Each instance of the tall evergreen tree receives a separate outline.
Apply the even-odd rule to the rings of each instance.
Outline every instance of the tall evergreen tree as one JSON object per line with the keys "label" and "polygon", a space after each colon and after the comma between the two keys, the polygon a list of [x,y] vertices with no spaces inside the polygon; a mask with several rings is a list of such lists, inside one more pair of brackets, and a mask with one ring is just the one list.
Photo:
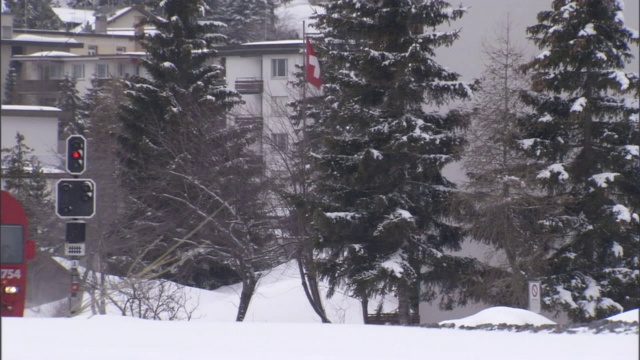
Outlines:
{"label": "tall evergreen tree", "polygon": [[13,194],[23,205],[30,221],[29,234],[30,238],[36,240],[41,248],[52,250],[59,244],[59,229],[55,226],[60,222],[53,212],[54,206],[42,164],[33,153],[33,149],[25,143],[25,138],[22,134],[16,133],[16,146],[1,149],[2,155],[2,176],[5,189]]}
{"label": "tall evergreen tree", "polygon": [[59,130],[59,139],[65,139],[69,136],[75,134],[83,134],[86,127],[83,117],[83,110],[85,107],[84,100],[80,97],[79,92],[76,87],[76,80],[68,76],[66,76],[61,82],[56,107],[68,113],[68,117],[60,119]]}
{"label": "tall evergreen tree", "polygon": [[37,1],[23,0],[4,0],[9,12],[13,14],[13,27],[16,28],[54,30],[60,29],[63,24],[56,14],[52,11],[53,1],[51,0],[41,0]]}
{"label": "tall evergreen tree", "polygon": [[578,1],[554,0],[551,9],[538,13],[538,24],[527,29],[531,39],[543,52],[525,67],[531,74],[532,90],[523,94],[524,101],[535,107],[535,114],[522,121],[523,137],[520,144],[541,167],[537,175],[547,194],[558,201],[562,212],[557,216],[549,215],[544,224],[559,235],[549,262],[545,286],[545,303],[550,306],[567,308],[571,317],[576,320],[596,319],[640,305],[640,277],[638,270],[640,239],[640,171],[639,160],[640,128],[638,124],[638,74],[622,70],[632,57],[628,44],[639,44],[638,32],[627,27],[624,22],[622,1],[582,0]]}
{"label": "tall evergreen tree", "polygon": [[513,41],[513,26],[507,19],[496,40],[484,45],[486,60],[481,89],[474,93],[472,123],[467,132],[469,144],[465,151],[462,164],[469,179],[455,195],[455,205],[461,222],[466,223],[466,231],[472,240],[485,244],[500,256],[494,256],[489,264],[484,264],[477,283],[465,289],[469,298],[489,304],[524,308],[528,306],[527,281],[540,277],[550,235],[541,232],[538,223],[551,209],[548,199],[540,195],[535,183],[535,173],[530,166],[531,161],[516,146],[520,136],[516,120],[531,111],[519,97],[520,92],[528,88],[529,82],[521,68],[526,53]]}
{"label": "tall evergreen tree", "polygon": [[318,248],[323,274],[333,290],[343,285],[366,306],[369,296],[389,293],[398,296],[400,323],[409,323],[411,312],[417,312],[421,279],[428,289],[446,280],[433,270],[446,265],[452,272],[465,261],[445,255],[445,251],[459,248],[461,231],[448,220],[447,199],[453,185],[442,176],[442,167],[456,158],[464,139],[456,130],[465,126],[466,118],[454,110],[446,114],[425,110],[426,106],[438,107],[453,99],[467,98],[471,92],[469,86],[457,80],[459,75],[436,63],[433,57],[435,48],[451,45],[459,36],[459,31],[445,32],[434,31],[437,26],[461,18],[466,8],[452,7],[445,1],[390,0],[376,1],[340,0],[324,4],[325,14],[317,14],[317,26],[323,36],[315,40],[322,63],[323,83],[323,100],[309,104],[309,113],[315,121],[308,131],[314,168],[313,189],[319,203],[313,219],[321,237]]}
{"label": "tall evergreen tree", "polygon": [[210,8],[214,10],[211,19],[225,23],[228,28],[223,32],[228,35],[232,41],[241,43],[253,41],[257,41],[276,40],[275,28],[278,19],[275,13],[276,8],[282,4],[291,0],[246,0],[242,1],[230,0],[206,0]]}
{"label": "tall evergreen tree", "polygon": [[[223,67],[213,64],[215,55],[214,45],[226,42],[226,37],[217,33],[219,24],[210,22],[202,23],[197,21],[199,14],[207,8],[201,0],[170,0],[161,2],[165,19],[150,19],[158,33],[144,35],[140,42],[150,56],[142,63],[150,75],[148,79],[135,77],[124,85],[127,101],[121,108],[122,132],[119,139],[123,167],[121,171],[123,183],[135,201],[131,219],[148,244],[154,241],[154,248],[147,253],[152,256],[162,254],[169,249],[173,276],[187,284],[210,288],[217,286],[215,279],[216,268],[231,268],[243,283],[237,320],[243,320],[259,277],[257,271],[270,262],[268,246],[273,239],[269,224],[263,163],[248,149],[255,140],[253,129],[227,122],[227,112],[240,102],[238,94],[226,88],[223,77]],[[165,266],[157,270],[168,270]]]}
{"label": "tall evergreen tree", "polygon": [[6,77],[4,87],[5,93],[5,97],[2,103],[5,104],[14,104],[16,100],[15,88],[17,83],[18,77],[16,66],[16,62],[12,61],[9,65],[9,68]]}

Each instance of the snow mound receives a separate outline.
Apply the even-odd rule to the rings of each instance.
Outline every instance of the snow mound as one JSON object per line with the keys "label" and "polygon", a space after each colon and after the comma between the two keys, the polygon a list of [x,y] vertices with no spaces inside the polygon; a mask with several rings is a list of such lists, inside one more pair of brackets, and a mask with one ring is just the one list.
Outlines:
{"label": "snow mound", "polygon": [[640,314],[639,309],[634,309],[627,311],[610,317],[605,320],[613,321],[632,322],[638,322]]}
{"label": "snow mound", "polygon": [[473,327],[481,325],[489,324],[500,325],[498,324],[517,325],[532,325],[536,326],[547,325],[555,325],[556,323],[550,320],[545,317],[530,311],[516,308],[502,307],[493,307],[481,311],[474,315],[460,319],[443,321],[438,324],[443,325],[452,324],[457,327],[465,326],[466,327]]}

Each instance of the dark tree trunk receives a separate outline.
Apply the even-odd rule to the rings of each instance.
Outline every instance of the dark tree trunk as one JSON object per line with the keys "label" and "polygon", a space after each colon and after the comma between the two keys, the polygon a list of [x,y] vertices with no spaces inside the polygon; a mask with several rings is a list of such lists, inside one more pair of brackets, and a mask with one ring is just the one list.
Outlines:
{"label": "dark tree trunk", "polygon": [[303,260],[303,256],[299,256],[297,259],[303,289],[307,298],[313,309],[320,318],[323,323],[329,323],[331,322],[326,315],[325,309],[324,309],[318,285],[316,272],[311,269],[309,265],[304,266],[306,262]]}
{"label": "dark tree trunk", "polygon": [[238,322],[242,322],[244,319],[248,310],[253,294],[254,294],[258,279],[256,278],[255,273],[247,271],[242,282],[243,284],[236,320]]}
{"label": "dark tree trunk", "polygon": [[363,322],[364,324],[368,324],[369,323],[368,314],[368,306],[369,302],[368,297],[365,296],[360,298],[361,306],[362,310]]}
{"label": "dark tree trunk", "polygon": [[409,325],[411,322],[411,298],[409,292],[409,287],[404,281],[400,281],[397,288],[398,306],[398,319],[399,325]]}

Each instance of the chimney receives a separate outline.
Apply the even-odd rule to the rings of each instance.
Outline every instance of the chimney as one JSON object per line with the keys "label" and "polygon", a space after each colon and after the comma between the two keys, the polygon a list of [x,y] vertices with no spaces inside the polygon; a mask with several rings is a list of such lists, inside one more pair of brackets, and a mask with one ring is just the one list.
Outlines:
{"label": "chimney", "polygon": [[[2,29],[1,36],[2,39],[12,39],[13,37],[13,15],[9,13],[2,13],[1,16]],[[4,5],[4,0],[3,3]]]}
{"label": "chimney", "polygon": [[106,15],[98,15],[97,17],[96,15],[95,27],[94,32],[96,33],[105,34],[107,31],[107,19]]}

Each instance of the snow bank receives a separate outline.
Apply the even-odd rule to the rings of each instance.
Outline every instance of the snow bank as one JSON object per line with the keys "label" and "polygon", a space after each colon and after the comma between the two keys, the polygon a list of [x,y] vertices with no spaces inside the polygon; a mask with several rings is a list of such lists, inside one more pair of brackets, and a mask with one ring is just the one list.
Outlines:
{"label": "snow bank", "polygon": [[547,325],[555,325],[556,323],[550,320],[545,317],[527,310],[505,307],[493,307],[484,310],[474,315],[460,319],[443,321],[438,324],[443,325],[452,324],[458,327],[462,326],[469,327],[473,327],[481,325],[490,324],[497,325],[501,324],[514,325],[532,325],[536,326]]}
{"label": "snow bank", "polygon": [[612,321],[633,322],[639,322],[640,320],[640,314],[639,309],[633,309],[607,318],[607,320]]}

